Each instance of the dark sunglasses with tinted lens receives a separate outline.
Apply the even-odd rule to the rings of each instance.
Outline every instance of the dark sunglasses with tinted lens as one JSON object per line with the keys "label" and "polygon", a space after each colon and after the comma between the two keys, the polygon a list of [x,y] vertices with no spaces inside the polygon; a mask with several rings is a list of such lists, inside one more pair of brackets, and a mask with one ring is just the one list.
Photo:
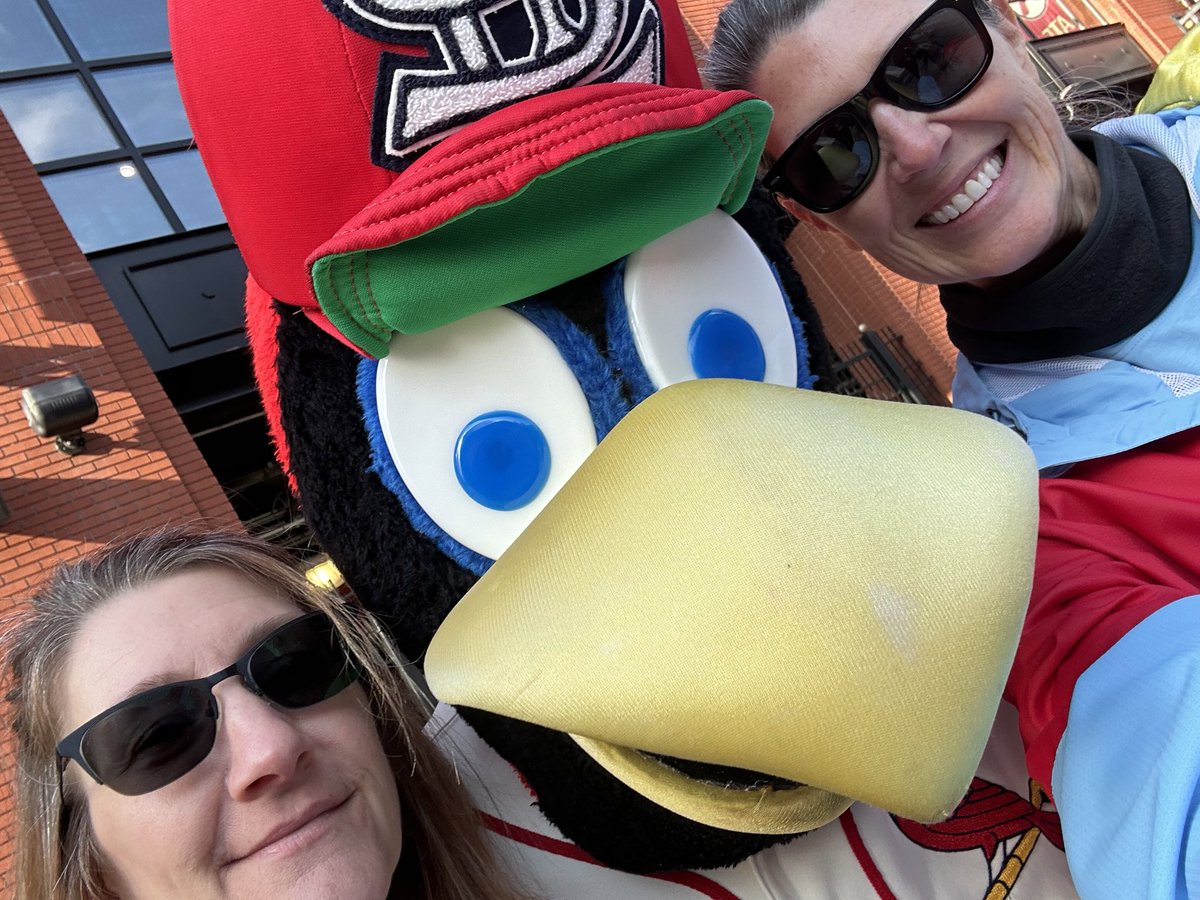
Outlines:
{"label": "dark sunglasses with tinted lens", "polygon": [[56,747],[61,767],[73,759],[96,781],[124,795],[140,795],[162,787],[184,775],[202,761],[214,746],[219,711],[212,687],[229,677],[240,676],[248,690],[276,705],[293,709],[311,706],[337,694],[357,680],[358,673],[348,657],[330,619],[316,611],[286,623],[255,644],[235,663],[205,678],[167,684],[139,693],[99,714],[62,739]]}
{"label": "dark sunglasses with tinted lens", "polygon": [[847,205],[867,187],[876,171],[879,157],[878,136],[868,112],[868,103],[876,97],[906,110],[923,111],[939,110],[960,100],[978,81],[989,67],[993,52],[992,41],[971,0],[936,0],[891,46],[865,88],[848,101],[824,115],[790,144],[768,171],[763,182],[770,191],[787,196],[815,212],[828,213]]}

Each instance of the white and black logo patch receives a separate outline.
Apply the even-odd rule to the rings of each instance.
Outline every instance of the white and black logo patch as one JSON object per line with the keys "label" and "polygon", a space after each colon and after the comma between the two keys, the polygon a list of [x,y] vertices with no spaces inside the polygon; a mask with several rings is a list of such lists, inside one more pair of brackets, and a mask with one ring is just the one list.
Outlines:
{"label": "white and black logo patch", "polygon": [[419,153],[462,126],[519,100],[580,84],[621,81],[662,83],[664,75],[662,22],[654,0],[322,0],[327,8],[351,29],[380,41],[412,48],[410,52],[381,53],[373,116],[372,161],[378,165],[401,172]]}

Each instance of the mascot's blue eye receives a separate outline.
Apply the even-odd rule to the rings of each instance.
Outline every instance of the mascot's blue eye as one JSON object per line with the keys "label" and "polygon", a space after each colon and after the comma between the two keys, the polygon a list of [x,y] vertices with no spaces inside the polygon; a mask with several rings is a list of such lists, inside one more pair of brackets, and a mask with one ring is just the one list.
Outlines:
{"label": "mascot's blue eye", "polygon": [[710,309],[695,319],[689,331],[688,348],[694,372],[698,378],[732,378],[763,382],[766,370],[766,361],[762,343],[753,327],[739,315],[722,309]]}
{"label": "mascot's blue eye", "polygon": [[455,471],[460,485],[471,498],[486,508],[504,511],[519,509],[533,500],[546,484],[550,469],[550,452],[547,440],[541,429],[527,417],[511,411],[496,411],[476,417],[460,433],[455,449]]}

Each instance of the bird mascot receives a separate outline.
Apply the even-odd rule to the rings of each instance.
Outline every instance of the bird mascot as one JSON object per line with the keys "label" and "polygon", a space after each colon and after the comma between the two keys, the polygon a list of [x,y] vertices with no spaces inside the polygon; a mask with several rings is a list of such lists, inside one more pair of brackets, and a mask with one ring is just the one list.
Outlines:
{"label": "bird mascot", "polygon": [[687,25],[671,0],[299,0],[273,7],[235,0],[171,0],[170,18],[178,78],[196,140],[247,266],[247,334],[279,458],[324,549],[441,699],[428,730],[456,764],[501,854],[533,895],[558,898],[1071,898],[1056,815],[1043,790],[1026,777],[1013,711],[999,702],[1027,603],[1035,540],[1036,472],[1023,443],[993,422],[951,410],[848,398],[829,393],[831,352],[781,240],[782,222],[753,181],[771,110],[749,94],[701,89]]}

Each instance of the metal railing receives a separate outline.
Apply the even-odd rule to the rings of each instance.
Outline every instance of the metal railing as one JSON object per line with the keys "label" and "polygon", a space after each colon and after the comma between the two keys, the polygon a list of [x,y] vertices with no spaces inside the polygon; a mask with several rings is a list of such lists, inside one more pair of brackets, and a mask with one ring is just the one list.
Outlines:
{"label": "metal railing", "polygon": [[838,362],[834,365],[835,392],[846,395],[919,404],[949,406],[948,399],[904,344],[903,337],[888,328],[880,332],[861,327],[860,346],[834,347]]}

